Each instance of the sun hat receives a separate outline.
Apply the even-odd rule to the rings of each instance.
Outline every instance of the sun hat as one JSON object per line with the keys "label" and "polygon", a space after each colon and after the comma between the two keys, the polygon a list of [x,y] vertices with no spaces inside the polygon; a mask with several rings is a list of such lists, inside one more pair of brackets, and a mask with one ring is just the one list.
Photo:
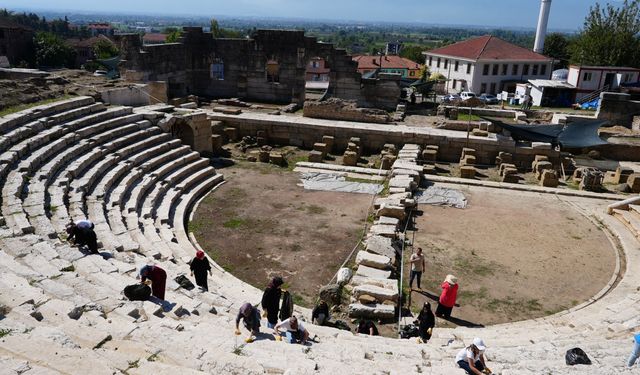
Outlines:
{"label": "sun hat", "polygon": [[473,339],[473,345],[477,347],[480,351],[484,351],[486,348],[486,347],[482,339],[477,337]]}
{"label": "sun hat", "polygon": [[457,284],[457,277],[456,277],[453,275],[450,274],[446,276],[445,281],[452,285]]}
{"label": "sun hat", "polygon": [[203,259],[205,257],[205,253],[202,251],[200,250],[196,252],[196,257],[199,259]]}

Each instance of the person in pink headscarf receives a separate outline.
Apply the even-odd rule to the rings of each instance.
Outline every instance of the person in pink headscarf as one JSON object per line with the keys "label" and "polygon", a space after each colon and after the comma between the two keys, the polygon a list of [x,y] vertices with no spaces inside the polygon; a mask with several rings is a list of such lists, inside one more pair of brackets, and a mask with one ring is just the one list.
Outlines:
{"label": "person in pink headscarf", "polygon": [[196,284],[201,287],[203,291],[208,291],[207,272],[211,275],[211,267],[209,262],[203,251],[197,251],[196,255],[190,264],[191,276],[195,276]]}

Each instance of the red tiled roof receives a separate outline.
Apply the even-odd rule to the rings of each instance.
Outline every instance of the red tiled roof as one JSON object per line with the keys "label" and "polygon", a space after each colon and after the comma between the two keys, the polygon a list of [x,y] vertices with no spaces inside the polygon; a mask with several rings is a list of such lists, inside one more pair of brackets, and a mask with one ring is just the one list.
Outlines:
{"label": "red tiled roof", "polygon": [[475,38],[460,42],[447,46],[428,51],[427,54],[433,54],[449,56],[475,60],[551,60],[545,56],[490,35],[484,36]]}
{"label": "red tiled roof", "polygon": [[167,36],[166,34],[156,33],[148,33],[143,35],[143,41],[148,42],[153,42],[162,43],[166,42]]}
{"label": "red tiled roof", "polygon": [[108,41],[109,43],[113,44],[113,41],[112,41],[107,37],[103,35],[98,35],[98,36],[85,39],[68,39],[66,40],[69,45],[76,48],[92,48],[94,44],[102,40]]}
{"label": "red tiled roof", "polygon": [[409,59],[394,55],[382,56],[360,55],[356,55],[351,58],[358,63],[358,70],[371,70],[381,68],[380,63],[382,63],[382,69],[420,69],[420,65],[417,63]]}

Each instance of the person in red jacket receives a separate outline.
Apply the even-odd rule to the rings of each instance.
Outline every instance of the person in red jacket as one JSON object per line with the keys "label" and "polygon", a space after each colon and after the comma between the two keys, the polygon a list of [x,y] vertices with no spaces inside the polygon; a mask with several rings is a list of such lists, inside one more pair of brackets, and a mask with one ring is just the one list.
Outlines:
{"label": "person in red jacket", "polygon": [[145,265],[140,271],[141,282],[144,283],[148,280],[150,280],[152,284],[152,295],[162,300],[165,300],[165,293],[166,281],[167,275],[165,271],[159,267],[154,265]]}
{"label": "person in red jacket", "polygon": [[458,289],[457,278],[450,274],[446,276],[445,281],[441,284],[442,292],[440,296],[438,305],[436,310],[435,315],[439,317],[450,318],[452,310],[456,302],[457,293]]}

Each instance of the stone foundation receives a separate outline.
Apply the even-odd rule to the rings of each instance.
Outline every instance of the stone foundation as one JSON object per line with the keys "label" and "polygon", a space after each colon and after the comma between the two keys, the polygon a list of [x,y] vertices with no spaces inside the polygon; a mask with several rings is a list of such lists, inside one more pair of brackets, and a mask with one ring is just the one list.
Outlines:
{"label": "stone foundation", "polygon": [[377,109],[358,108],[356,101],[348,101],[335,98],[332,98],[325,101],[306,101],[304,105],[304,116],[312,118],[341,120],[361,122],[374,123],[389,123],[392,119],[386,111]]}

